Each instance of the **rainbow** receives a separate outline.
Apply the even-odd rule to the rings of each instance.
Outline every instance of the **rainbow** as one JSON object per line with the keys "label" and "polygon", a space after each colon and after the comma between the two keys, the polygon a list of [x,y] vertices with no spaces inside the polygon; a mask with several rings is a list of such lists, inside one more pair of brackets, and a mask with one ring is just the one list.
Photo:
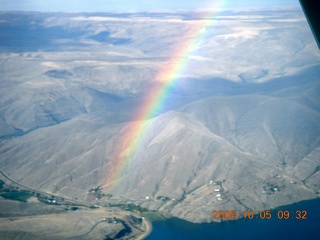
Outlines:
{"label": "rainbow", "polygon": [[[189,63],[189,56],[194,53],[199,46],[206,38],[206,33],[205,28],[212,25],[214,20],[215,14],[211,12],[206,16],[204,16],[204,20],[199,20],[191,21],[190,31],[187,34],[179,48],[170,58],[168,62],[157,74],[153,85],[149,91],[148,95],[144,98],[143,103],[135,115],[134,119],[126,126],[125,131],[126,133],[122,136],[114,157],[114,165],[112,168],[112,173],[108,176],[105,184],[103,187],[110,191],[115,187],[121,178],[123,172],[130,162],[140,149],[139,145],[143,144],[143,136],[148,132],[148,128],[151,122],[147,120],[159,113],[166,103],[169,96],[170,89],[173,85],[186,70]],[[221,9],[216,5],[214,9]],[[216,1],[220,3],[227,1]]]}

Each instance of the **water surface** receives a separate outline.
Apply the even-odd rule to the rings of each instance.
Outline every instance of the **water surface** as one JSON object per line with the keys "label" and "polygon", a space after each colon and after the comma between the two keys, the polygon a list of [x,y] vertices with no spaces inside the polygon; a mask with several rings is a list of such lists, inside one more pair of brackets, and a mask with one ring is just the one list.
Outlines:
{"label": "water surface", "polygon": [[[159,221],[153,222],[153,230],[147,239],[152,240],[164,239],[168,240],[179,239],[183,240],[200,239],[217,239],[221,240],[238,239],[244,239],[249,240],[253,239],[266,240],[275,239],[302,240],[300,239],[316,240],[320,240],[320,199],[307,201],[278,208],[272,212],[272,218],[269,220],[264,220],[255,218],[251,220],[249,219],[243,219],[235,221],[230,221],[221,223],[201,224],[195,224],[175,218],[164,221]],[[287,220],[284,219],[280,220],[277,216],[278,210],[289,210],[292,216]],[[295,219],[297,210],[307,210],[307,220],[299,220]]]}

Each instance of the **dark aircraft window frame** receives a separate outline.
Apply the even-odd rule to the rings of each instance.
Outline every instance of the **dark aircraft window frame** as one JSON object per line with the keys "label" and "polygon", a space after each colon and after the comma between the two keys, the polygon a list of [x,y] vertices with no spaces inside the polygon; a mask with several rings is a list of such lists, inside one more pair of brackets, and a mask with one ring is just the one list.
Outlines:
{"label": "dark aircraft window frame", "polygon": [[300,3],[304,12],[304,13],[312,31],[316,41],[319,49],[320,49],[320,1],[314,0],[300,0]]}

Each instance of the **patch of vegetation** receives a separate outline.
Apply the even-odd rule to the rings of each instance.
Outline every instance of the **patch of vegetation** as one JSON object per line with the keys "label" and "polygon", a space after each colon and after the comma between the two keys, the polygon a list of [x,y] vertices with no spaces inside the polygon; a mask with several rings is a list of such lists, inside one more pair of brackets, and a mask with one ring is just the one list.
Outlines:
{"label": "patch of vegetation", "polygon": [[149,212],[149,210],[148,209],[134,204],[120,203],[116,203],[112,204],[108,204],[109,207],[118,207],[124,210],[132,212],[139,214],[146,213],[144,212]]}
{"label": "patch of vegetation", "polygon": [[64,211],[71,211],[69,210],[74,211],[76,211],[80,209],[81,209],[81,208],[75,205],[73,207],[72,205],[70,206],[68,205],[65,209],[64,207]]}
{"label": "patch of vegetation", "polygon": [[3,191],[0,194],[3,198],[12,200],[16,201],[27,202],[27,201],[30,197],[35,196],[31,192],[23,190],[20,191],[18,190],[7,189]]}
{"label": "patch of vegetation", "polygon": [[157,198],[155,199],[159,200],[166,201],[164,202],[171,200],[171,198],[170,197],[162,196],[157,196]]}
{"label": "patch of vegetation", "polygon": [[101,191],[98,192],[95,192],[94,194],[95,198],[101,199],[103,197],[107,197],[109,199],[114,195],[110,194],[101,193]]}
{"label": "patch of vegetation", "polygon": [[120,203],[112,203],[114,204],[109,204],[106,206],[111,207],[118,207],[122,209],[123,210],[129,211],[140,215],[147,218],[152,221],[159,221],[166,220],[172,217],[169,213],[159,212],[155,210],[150,210],[146,208],[134,204]]}
{"label": "patch of vegetation", "polygon": [[104,196],[103,195],[99,190],[99,192],[95,192],[94,194],[95,198],[100,199]]}
{"label": "patch of vegetation", "polygon": [[81,209],[78,207],[74,206],[70,208],[70,210],[75,211]]}
{"label": "patch of vegetation", "polygon": [[5,185],[5,182],[1,180],[0,181],[0,190],[2,190]]}
{"label": "patch of vegetation", "polygon": [[26,190],[19,190],[19,188],[8,185],[2,180],[0,180],[0,196],[4,197],[3,198],[16,201],[27,202],[27,200],[31,197],[35,196],[35,192],[33,192]]}
{"label": "patch of vegetation", "polygon": [[111,194],[103,194],[102,193],[103,197],[107,197],[109,199],[114,195]]}
{"label": "patch of vegetation", "polygon": [[100,207],[96,206],[93,206],[93,205],[88,208],[93,209],[98,209]]}
{"label": "patch of vegetation", "polygon": [[99,186],[95,188],[92,188],[88,191],[91,193],[93,193],[98,192],[102,190],[102,188],[103,187]]}
{"label": "patch of vegetation", "polygon": [[91,188],[89,191],[89,193],[93,194],[96,199],[101,199],[103,197],[107,197],[109,199],[113,196],[112,194],[108,194],[102,193],[102,188],[103,187],[99,186],[95,188]]}

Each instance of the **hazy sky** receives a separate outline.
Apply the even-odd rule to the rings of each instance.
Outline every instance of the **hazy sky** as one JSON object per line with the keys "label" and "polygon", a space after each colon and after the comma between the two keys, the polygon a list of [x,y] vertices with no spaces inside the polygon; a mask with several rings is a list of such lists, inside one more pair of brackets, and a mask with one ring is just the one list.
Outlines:
{"label": "hazy sky", "polygon": [[16,10],[23,11],[111,11],[150,10],[175,9],[189,9],[214,7],[225,8],[237,8],[260,7],[299,6],[299,0],[0,0],[0,11]]}

